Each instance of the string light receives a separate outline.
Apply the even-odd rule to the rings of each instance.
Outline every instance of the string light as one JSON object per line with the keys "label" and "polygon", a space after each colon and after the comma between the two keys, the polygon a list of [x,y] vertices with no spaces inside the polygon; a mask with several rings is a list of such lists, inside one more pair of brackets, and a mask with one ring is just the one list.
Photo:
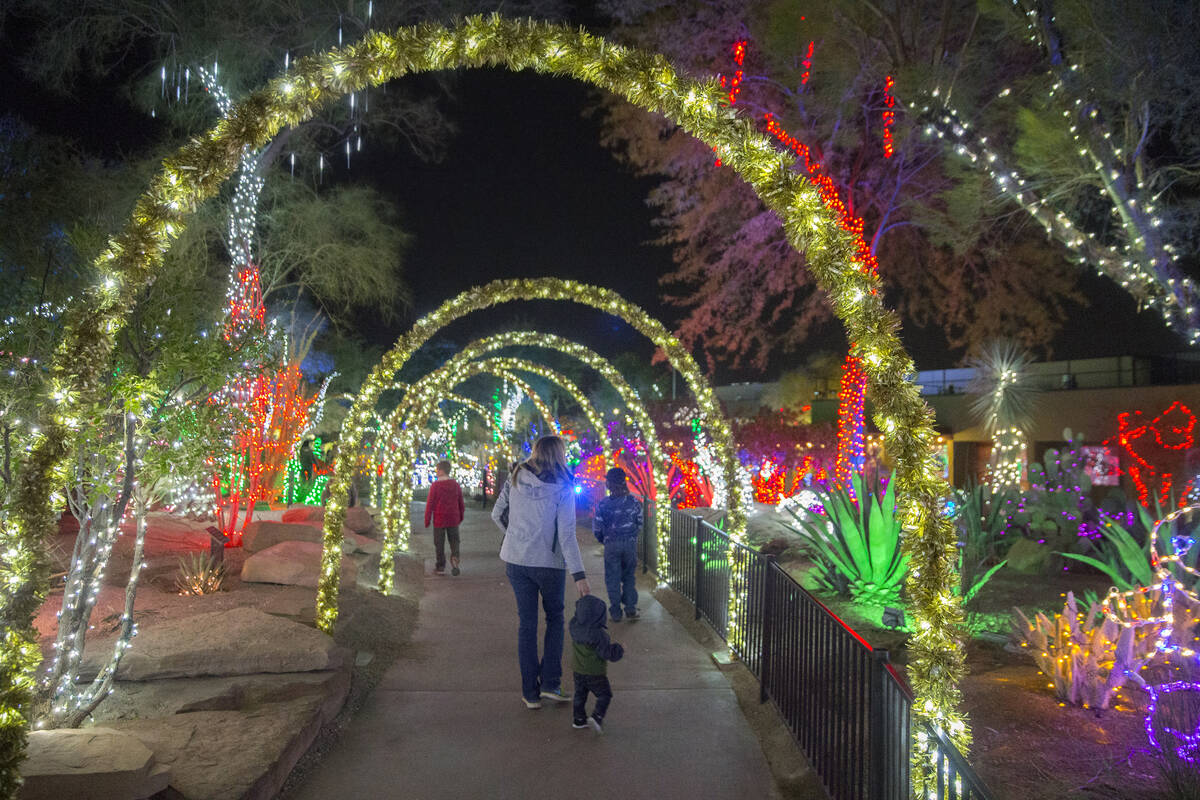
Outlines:
{"label": "string light", "polygon": [[[1134,426],[1130,420],[1141,416],[1141,411],[1125,412],[1118,414],[1118,432],[1113,438],[1135,462],[1125,470],[1134,483],[1141,504],[1149,509],[1151,483],[1158,483],[1154,498],[1158,505],[1166,505],[1171,495],[1174,481],[1173,473],[1149,461],[1141,443],[1149,441],[1149,434],[1153,434],[1153,440],[1159,449],[1167,451],[1184,451],[1194,446],[1195,438],[1196,416],[1188,406],[1176,400],[1163,412],[1148,422]],[[1179,505],[1185,505],[1194,485],[1198,485],[1194,475],[1184,485],[1179,494]],[[1105,441],[1106,446],[1112,442],[1111,438]]]}
{"label": "string light", "polygon": [[[471,17],[451,27],[428,24],[387,33],[371,30],[356,44],[294,60],[290,70],[239,104],[210,132],[195,138],[168,159],[126,225],[96,260],[97,273],[122,278],[111,291],[94,290],[72,307],[55,361],[53,388],[67,392],[64,403],[47,404],[32,449],[22,460],[23,480],[12,498],[2,544],[19,555],[0,562],[0,583],[11,589],[2,611],[5,635],[0,663],[0,789],[13,784],[26,726],[32,674],[38,658],[31,621],[47,588],[44,562],[32,552],[53,523],[50,497],[56,474],[69,452],[69,432],[78,426],[80,403],[99,387],[115,335],[191,212],[235,171],[243,147],[264,147],[280,130],[309,118],[313,109],[347,94],[412,72],[490,65],[573,77],[594,84],[664,116],[718,151],[724,162],[746,180],[783,223],[788,240],[800,253],[860,352],[889,452],[895,460],[901,518],[913,559],[908,586],[914,624],[907,675],[917,697],[915,719],[941,725],[962,749],[969,742],[958,685],[964,670],[954,526],[938,512],[949,491],[930,452],[934,436],[927,409],[908,378],[916,371],[897,336],[898,316],[884,307],[877,278],[856,254],[855,243],[815,190],[725,98],[716,81],[697,82],[679,75],[665,58],[624,48],[580,30],[543,22]],[[681,344],[658,323],[612,293],[568,281],[538,280],[496,282],[464,293],[406,333],[367,380],[341,431],[347,449],[362,441],[380,390],[422,342],[452,319],[481,308],[516,299],[570,300],[623,316],[661,348],[692,389],[731,474],[736,469],[728,427],[699,369]],[[327,503],[317,623],[329,631],[336,621],[345,499],[353,466],[338,460]],[[744,541],[745,523],[737,481],[730,485],[729,532],[736,542]]]}
{"label": "string light", "polygon": [[849,354],[844,361],[838,395],[839,400],[837,430],[837,446],[834,469],[834,484],[853,494],[852,476],[862,473],[865,464],[864,435],[864,412],[867,377],[860,360]]}
{"label": "string light", "polygon": [[[924,133],[946,141],[951,152],[985,172],[1002,195],[1015,203],[1073,255],[1081,266],[1090,266],[1117,283],[1145,307],[1157,309],[1166,327],[1179,332],[1191,345],[1200,342],[1200,294],[1194,281],[1180,270],[1171,245],[1151,246],[1146,237],[1154,237],[1158,221],[1139,207],[1136,199],[1118,185],[1120,175],[1109,162],[1096,156],[1095,142],[1084,143],[1076,125],[1070,131],[1084,158],[1103,183],[1120,226],[1125,229],[1125,242],[1115,246],[1104,245],[1054,206],[1050,197],[1033,190],[1034,183],[1005,162],[1004,158],[956,112],[936,89],[919,111],[925,122]],[[1061,80],[1053,82],[1051,95],[1064,88]],[[1105,147],[1110,147],[1110,134],[1100,137]],[[1000,98],[1009,95],[1009,88],[1000,92]],[[1063,110],[1069,118],[1073,111]],[[909,107],[916,112],[916,103]]]}

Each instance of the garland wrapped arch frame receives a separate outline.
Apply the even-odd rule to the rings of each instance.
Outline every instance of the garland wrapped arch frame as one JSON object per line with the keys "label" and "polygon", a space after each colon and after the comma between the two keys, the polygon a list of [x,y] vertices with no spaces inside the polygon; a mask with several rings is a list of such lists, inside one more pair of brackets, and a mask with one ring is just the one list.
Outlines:
{"label": "garland wrapped arch frame", "polygon": [[[420,423],[427,418],[438,401],[460,382],[492,362],[512,368],[532,370],[548,376],[552,372],[522,359],[482,357],[497,350],[517,346],[547,348],[574,358],[597,371],[613,386],[643,433],[656,486],[667,486],[666,455],[662,449],[652,421],[636,392],[609,362],[591,349],[564,337],[533,331],[512,331],[481,338],[470,343],[444,364],[414,383],[397,408],[391,413],[380,432],[387,442],[399,431],[394,450],[389,447],[382,461],[387,463],[389,493],[383,509],[385,539],[381,553],[380,591],[391,591],[394,578],[393,557],[397,549],[406,546],[410,530],[408,511],[412,495],[411,481],[407,478],[416,454],[415,435]],[[656,514],[659,568],[667,567],[668,514]],[[588,409],[591,404],[575,386],[575,400]],[[588,290],[606,292],[595,287],[576,285]],[[731,504],[740,497],[732,495],[725,500]],[[601,422],[599,436],[606,436]],[[322,572],[322,586],[328,576]],[[723,420],[717,420],[727,430]]]}
{"label": "garland wrapped arch frame", "polygon": [[[432,383],[439,380],[438,387],[461,383],[469,376],[459,371],[466,366],[460,352],[445,365],[416,382],[404,399],[382,424],[375,446],[374,463],[379,465],[388,489],[387,501],[382,503],[385,550],[406,549],[411,527],[407,515],[403,512],[407,505],[398,502],[400,481],[411,478],[412,460],[415,456],[415,450],[401,457],[402,447],[408,444],[398,436],[399,430],[419,430],[427,418],[412,412],[417,399],[432,391],[436,392],[435,408],[441,401],[455,398],[454,394],[445,388],[435,388]],[[588,399],[570,379],[554,370],[524,359],[495,357],[478,363],[485,367],[483,373],[511,379],[521,386],[554,432],[558,433],[557,424],[541,399],[515,372],[527,372],[540,376],[558,385],[580,406],[589,425],[596,433],[599,441],[604,444],[605,432],[602,418]],[[381,569],[380,590],[385,593],[391,591],[393,571],[389,566]],[[446,380],[457,374],[456,381]],[[472,345],[467,349],[473,351],[477,348]]]}
{"label": "garland wrapped arch frame", "polygon": [[[957,685],[965,670],[953,527],[938,511],[948,488],[934,464],[932,415],[910,379],[916,369],[897,337],[898,317],[883,306],[878,277],[855,257],[855,245],[810,186],[747,117],[725,103],[718,83],[685,78],[662,56],[617,46],[587,32],[549,23],[475,17],[450,26],[424,24],[386,32],[369,32],[356,44],[296,60],[294,67],[237,105],[224,120],[172,156],[137,203],[130,221],[96,261],[101,281],[70,309],[61,346],[52,364],[40,435],[24,459],[5,525],[0,578],[6,589],[0,609],[4,633],[0,663],[0,792],[15,792],[39,654],[32,620],[49,587],[49,563],[42,544],[55,525],[49,488],[59,484],[82,407],[100,390],[116,334],[133,307],[138,291],[154,279],[165,253],[199,202],[214,195],[237,167],[243,148],[263,147],[282,129],[310,118],[315,110],[349,93],[411,73],[467,67],[500,66],[571,77],[606,89],[649,111],[658,112],[716,150],[723,163],[735,170],[780,218],[791,245],[806,254],[808,265],[864,364],[877,423],[895,460],[906,548],[913,564],[907,583],[914,625],[908,675],[917,696],[916,717],[940,724],[963,747],[969,740]],[[349,433],[359,436],[370,412],[360,405],[350,419]],[[346,510],[336,494],[325,519],[340,526]],[[673,338],[664,349],[673,363],[686,360],[687,352]],[[529,295],[571,299],[549,289],[530,287]],[[401,341],[402,349],[426,333],[416,329]],[[337,489],[345,490],[349,475],[339,473]],[[327,613],[319,622],[326,627],[334,620]]]}

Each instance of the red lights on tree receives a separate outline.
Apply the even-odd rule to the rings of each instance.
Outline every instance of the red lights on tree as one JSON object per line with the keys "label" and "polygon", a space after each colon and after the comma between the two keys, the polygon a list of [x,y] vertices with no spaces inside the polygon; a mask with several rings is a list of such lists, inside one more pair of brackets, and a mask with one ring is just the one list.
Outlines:
{"label": "red lights on tree", "polygon": [[282,370],[256,375],[233,390],[214,397],[210,402],[225,403],[245,414],[235,431],[229,450],[220,457],[209,458],[213,469],[211,483],[216,500],[219,526],[229,546],[238,546],[245,527],[251,521],[254,504],[278,497],[287,464],[309,424],[311,410],[315,397],[306,397],[303,388],[303,378],[298,364],[292,363]]}
{"label": "red lights on tree", "polygon": [[885,79],[884,92],[884,100],[887,107],[882,113],[883,133],[883,153],[885,158],[891,158],[894,153],[894,146],[892,130],[895,120],[894,104],[895,99],[891,91],[895,83],[893,76],[889,75]]}
{"label": "red lights on tree", "polygon": [[838,394],[839,402],[837,436],[837,450],[835,463],[834,484],[851,491],[851,476],[862,471],[865,455],[863,439],[864,433],[864,415],[866,375],[862,369],[861,360],[853,356],[847,356],[844,365]]}

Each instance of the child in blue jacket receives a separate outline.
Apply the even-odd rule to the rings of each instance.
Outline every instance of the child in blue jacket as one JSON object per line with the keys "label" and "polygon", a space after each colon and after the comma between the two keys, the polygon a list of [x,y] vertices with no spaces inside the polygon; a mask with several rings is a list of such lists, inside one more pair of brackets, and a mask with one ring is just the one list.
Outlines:
{"label": "child in blue jacket", "polygon": [[604,545],[605,583],[610,602],[610,614],[614,622],[621,621],[623,614],[631,620],[637,617],[638,593],[636,587],[637,538],[642,526],[643,516],[641,503],[632,496],[627,486],[625,471],[617,466],[606,473],[606,484],[609,494],[598,503],[593,523],[593,531],[597,540]]}

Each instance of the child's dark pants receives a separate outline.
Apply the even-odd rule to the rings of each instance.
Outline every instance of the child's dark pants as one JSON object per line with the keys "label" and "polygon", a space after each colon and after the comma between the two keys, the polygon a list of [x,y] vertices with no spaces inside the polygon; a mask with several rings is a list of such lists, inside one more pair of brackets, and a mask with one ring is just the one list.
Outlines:
{"label": "child's dark pants", "polygon": [[604,675],[591,675],[574,672],[573,722],[581,725],[585,723],[588,716],[586,706],[589,692],[595,695],[596,699],[594,709],[591,715],[598,721],[602,721],[613,695],[608,678]]}
{"label": "child's dark pants", "polygon": [[451,557],[458,560],[460,553],[460,535],[458,526],[444,528],[434,527],[434,541],[436,553],[435,569],[444,570],[446,562],[445,553],[445,540],[449,539]]}

